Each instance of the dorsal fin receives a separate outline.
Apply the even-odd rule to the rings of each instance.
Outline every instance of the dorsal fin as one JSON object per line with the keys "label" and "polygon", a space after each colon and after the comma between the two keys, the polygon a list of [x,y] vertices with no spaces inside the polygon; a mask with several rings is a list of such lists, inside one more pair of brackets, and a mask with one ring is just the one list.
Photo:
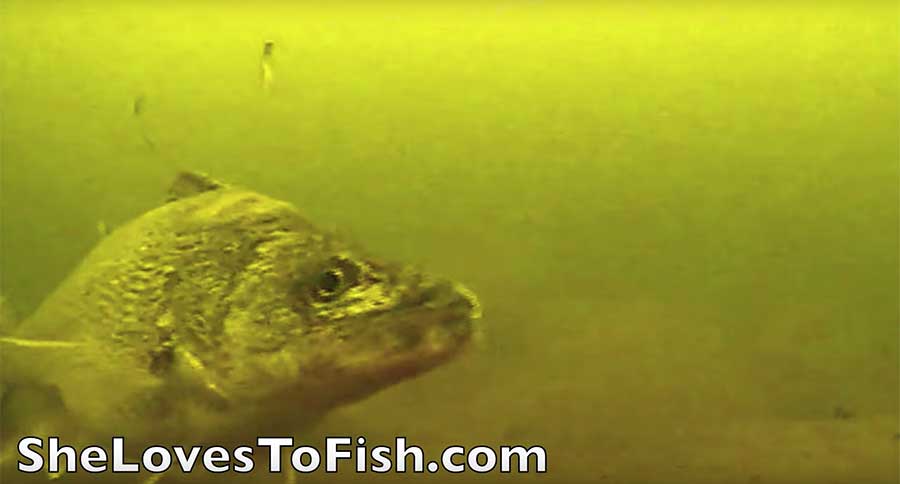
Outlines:
{"label": "dorsal fin", "polygon": [[173,201],[193,196],[210,191],[226,188],[226,184],[212,178],[205,174],[191,171],[181,171],[175,178],[169,188],[167,201]]}

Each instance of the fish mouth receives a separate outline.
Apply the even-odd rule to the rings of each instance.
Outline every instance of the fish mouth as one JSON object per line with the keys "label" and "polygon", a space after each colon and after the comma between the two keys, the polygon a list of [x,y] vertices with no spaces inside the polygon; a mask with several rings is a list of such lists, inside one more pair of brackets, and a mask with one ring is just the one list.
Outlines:
{"label": "fish mouth", "polygon": [[422,283],[420,289],[411,293],[400,306],[400,308],[431,310],[438,310],[461,319],[474,320],[480,319],[482,314],[480,302],[473,292],[462,284],[443,280],[439,280],[435,282]]}
{"label": "fish mouth", "polygon": [[467,312],[467,316],[469,320],[474,321],[481,319],[482,315],[482,310],[480,302],[476,295],[467,287],[459,283],[453,283],[453,291],[458,298],[454,304],[462,306],[464,307],[459,309]]}
{"label": "fish mouth", "polygon": [[316,405],[326,408],[358,400],[400,382],[420,375],[452,360],[467,348],[476,333],[482,313],[481,304],[473,292],[461,284],[424,277],[420,279],[406,279],[405,284],[398,284],[403,293],[396,305],[376,313],[341,319],[335,329],[336,334],[343,335],[336,341],[321,341],[308,351],[319,354],[312,360],[307,360],[302,371],[305,375],[301,399],[309,408]]}
{"label": "fish mouth", "polygon": [[475,333],[478,321],[482,315],[481,305],[476,295],[464,285],[453,282],[440,280],[433,283],[427,283],[419,290],[411,293],[403,304],[399,305],[391,314],[384,315],[385,319],[392,320],[386,325],[395,337],[396,354],[406,354],[406,358],[419,358],[420,363],[426,359],[449,356],[465,346]]}
{"label": "fish mouth", "polygon": [[355,361],[344,367],[344,371],[366,383],[359,388],[380,389],[419,375],[450,361],[467,348],[477,332],[478,322],[482,315],[481,304],[473,292],[462,284],[440,281],[410,295],[408,301],[375,319],[365,322],[369,330],[356,342],[369,347],[359,352],[370,356]]}

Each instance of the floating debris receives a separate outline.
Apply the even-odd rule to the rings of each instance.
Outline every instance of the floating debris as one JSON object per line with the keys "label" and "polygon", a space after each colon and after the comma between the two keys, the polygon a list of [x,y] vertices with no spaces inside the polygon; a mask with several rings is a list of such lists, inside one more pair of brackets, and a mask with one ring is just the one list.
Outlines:
{"label": "floating debris", "polygon": [[263,50],[260,63],[260,68],[261,84],[264,91],[269,93],[273,82],[273,71],[272,60],[274,49],[274,41],[268,40],[263,43]]}
{"label": "floating debris", "polygon": [[144,95],[139,95],[134,98],[133,103],[133,116],[140,116],[143,112],[146,99]]}
{"label": "floating debris", "polygon": [[148,133],[142,116],[146,108],[146,95],[140,94],[133,99],[132,106],[132,114],[137,120],[142,138],[145,144],[152,151],[156,152],[156,144],[152,138]]}

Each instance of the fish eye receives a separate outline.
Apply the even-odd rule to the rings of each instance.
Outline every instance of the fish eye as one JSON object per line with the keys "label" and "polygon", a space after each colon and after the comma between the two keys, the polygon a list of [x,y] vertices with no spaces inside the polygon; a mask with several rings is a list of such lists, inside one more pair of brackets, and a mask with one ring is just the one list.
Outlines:
{"label": "fish eye", "polygon": [[316,287],[318,293],[323,296],[331,296],[338,292],[343,281],[343,274],[341,270],[336,268],[331,268],[322,272],[317,280]]}
{"label": "fish eye", "polygon": [[314,279],[312,283],[312,295],[317,299],[324,302],[330,301],[348,289],[358,284],[361,270],[358,263],[346,256],[335,256],[329,260],[327,267],[322,270]]}

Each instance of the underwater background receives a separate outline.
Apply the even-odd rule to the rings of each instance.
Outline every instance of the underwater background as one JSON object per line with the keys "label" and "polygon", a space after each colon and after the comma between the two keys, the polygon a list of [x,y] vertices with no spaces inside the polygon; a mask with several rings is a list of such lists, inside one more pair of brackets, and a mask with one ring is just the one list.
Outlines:
{"label": "underwater background", "polygon": [[320,226],[333,227],[385,258],[414,263],[466,283],[482,298],[484,339],[460,360],[333,413],[313,435],[365,435],[371,443],[401,435],[433,452],[447,445],[543,445],[548,451],[548,473],[540,475],[300,475],[300,481],[384,481],[711,482],[898,482],[898,364],[898,210],[899,110],[898,8],[895,2],[543,2],[539,1],[310,3],[299,2],[0,1],[1,125],[0,137],[0,273],[3,296],[19,315],[27,316],[107,231],[159,204],[178,169],[194,169],[293,203]]}

